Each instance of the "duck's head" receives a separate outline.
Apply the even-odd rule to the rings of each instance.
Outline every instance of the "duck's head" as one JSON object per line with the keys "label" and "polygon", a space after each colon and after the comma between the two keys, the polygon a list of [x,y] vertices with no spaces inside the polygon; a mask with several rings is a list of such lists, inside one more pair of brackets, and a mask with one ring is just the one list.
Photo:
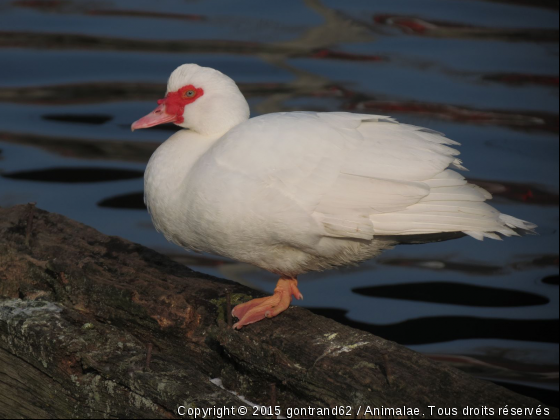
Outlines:
{"label": "duck's head", "polygon": [[168,81],[165,98],[159,100],[157,108],[131,125],[132,130],[152,127],[160,124],[172,122],[182,127],[190,129],[206,136],[215,136],[225,133],[235,126],[249,118],[249,106],[239,89],[233,80],[217,70],[192,64],[184,64],[173,71]]}

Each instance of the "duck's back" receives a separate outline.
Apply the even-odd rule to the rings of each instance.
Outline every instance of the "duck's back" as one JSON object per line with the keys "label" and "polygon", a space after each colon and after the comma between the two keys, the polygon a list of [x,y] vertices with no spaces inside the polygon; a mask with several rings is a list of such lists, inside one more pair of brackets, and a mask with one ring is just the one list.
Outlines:
{"label": "duck's back", "polygon": [[[484,237],[498,238],[497,233],[509,236],[515,234],[514,228],[531,229],[531,225],[500,213],[484,202],[491,195],[468,182],[452,169],[464,169],[457,157],[458,151],[450,146],[459,144],[436,132],[399,123],[387,117],[346,113],[296,113],[265,114],[238,125],[215,143],[194,165],[185,182],[184,191],[189,193],[183,199],[188,217],[185,238],[192,243],[192,248],[216,253],[249,262],[253,255],[262,261],[266,253],[272,255],[288,250],[326,259],[342,252],[356,253],[355,260],[367,258],[380,251],[373,238],[462,232],[480,239]],[[348,263],[353,255],[347,255],[341,263]]]}

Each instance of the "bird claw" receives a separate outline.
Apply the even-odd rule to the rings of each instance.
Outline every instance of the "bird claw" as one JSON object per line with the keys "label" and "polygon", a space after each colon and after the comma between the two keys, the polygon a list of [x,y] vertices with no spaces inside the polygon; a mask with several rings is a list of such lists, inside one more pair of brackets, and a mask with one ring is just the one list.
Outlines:
{"label": "bird claw", "polygon": [[291,279],[281,278],[278,282],[273,295],[268,297],[254,299],[236,306],[232,311],[232,315],[240,319],[237,323],[233,325],[233,329],[239,329],[246,325],[254,323],[266,318],[271,318],[276,316],[288,308],[291,302],[292,295],[299,300],[303,299],[303,295],[299,291],[297,287],[297,280]]}

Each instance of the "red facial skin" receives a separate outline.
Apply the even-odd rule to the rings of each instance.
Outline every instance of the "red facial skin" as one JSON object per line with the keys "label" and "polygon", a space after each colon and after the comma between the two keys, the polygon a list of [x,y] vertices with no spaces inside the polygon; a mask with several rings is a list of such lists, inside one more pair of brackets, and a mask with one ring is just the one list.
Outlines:
{"label": "red facial skin", "polygon": [[[184,122],[183,114],[185,106],[186,106],[194,102],[199,98],[205,94],[202,88],[197,88],[192,85],[187,85],[174,92],[169,92],[164,99],[158,100],[158,107],[152,112],[133,123],[131,127],[132,131],[136,129],[147,128],[157,125],[170,122],[178,123],[179,124]],[[189,97],[186,94],[190,91],[196,92],[193,96]]]}
{"label": "red facial skin", "polygon": [[[166,98],[158,100],[158,105],[165,104],[165,111],[167,114],[176,116],[175,122],[180,123],[184,122],[183,114],[185,106],[196,101],[199,97],[203,96],[204,92],[202,88],[197,88],[192,85],[188,85],[181,88],[176,92],[169,92],[166,97]],[[190,91],[194,91],[195,95],[187,98],[186,93]]]}

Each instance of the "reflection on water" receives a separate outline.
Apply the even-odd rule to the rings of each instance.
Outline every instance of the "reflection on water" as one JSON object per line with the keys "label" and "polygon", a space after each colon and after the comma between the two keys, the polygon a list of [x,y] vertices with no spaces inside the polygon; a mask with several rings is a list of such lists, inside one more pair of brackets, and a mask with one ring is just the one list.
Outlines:
{"label": "reflection on water", "polygon": [[449,3],[435,0],[320,1],[280,2],[197,0],[184,1],[112,0],[17,0],[0,3],[0,115],[0,206],[36,201],[40,207],[72,217],[111,235],[119,235],[156,249],[200,271],[232,279],[271,292],[275,277],[256,268],[217,257],[187,253],[169,244],[152,227],[142,199],[142,172],[151,154],[177,127],[166,126],[131,134],[130,123],[146,113],[164,93],[166,79],[173,68],[188,61],[214,67],[234,78],[248,99],[254,115],[287,110],[352,111],[393,115],[402,121],[435,129],[463,143],[462,152],[470,180],[492,192],[499,210],[539,224],[539,236],[509,239],[501,243],[464,238],[447,242],[399,247],[357,267],[303,276],[300,282],[306,305],[315,312],[403,344],[476,375],[503,383],[519,391],[555,403],[558,387],[558,2],[545,0],[462,0]]}
{"label": "reflection on water", "polygon": [[377,24],[395,27],[407,34],[421,36],[444,38],[496,39],[511,42],[515,41],[526,42],[558,42],[558,30],[537,28],[523,29],[512,28],[514,29],[486,27],[457,23],[449,21],[428,20],[410,16],[388,15],[380,14],[374,16],[374,20]]}
{"label": "reflection on water", "polygon": [[9,173],[4,173],[1,175],[5,178],[21,180],[29,180],[39,182],[83,183],[98,182],[103,182],[130,179],[139,178],[143,177],[143,172],[136,170],[115,169],[107,168],[96,168],[80,167],[76,168],[67,167],[63,168],[51,168],[40,170],[21,171]]}
{"label": "reflection on water", "polygon": [[353,292],[361,295],[375,297],[383,297],[397,299],[470,306],[493,307],[515,307],[548,304],[549,300],[545,297],[527,292],[523,292],[512,290],[461,284],[449,282],[426,282],[417,283],[367,287],[353,289]]}

